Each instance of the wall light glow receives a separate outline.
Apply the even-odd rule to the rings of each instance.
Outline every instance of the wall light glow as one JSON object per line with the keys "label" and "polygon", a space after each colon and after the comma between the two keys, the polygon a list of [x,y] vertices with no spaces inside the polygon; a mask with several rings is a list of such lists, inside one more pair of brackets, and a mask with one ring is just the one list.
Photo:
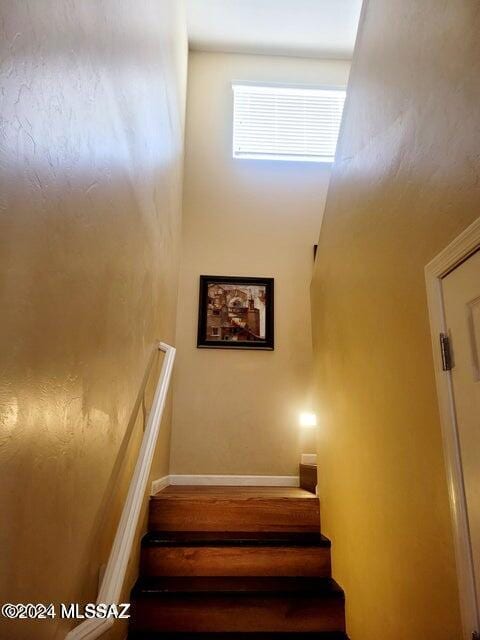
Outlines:
{"label": "wall light glow", "polygon": [[299,416],[299,422],[300,426],[304,427],[308,427],[311,428],[316,426],[317,424],[317,418],[315,414],[314,413],[306,412],[302,412]]}

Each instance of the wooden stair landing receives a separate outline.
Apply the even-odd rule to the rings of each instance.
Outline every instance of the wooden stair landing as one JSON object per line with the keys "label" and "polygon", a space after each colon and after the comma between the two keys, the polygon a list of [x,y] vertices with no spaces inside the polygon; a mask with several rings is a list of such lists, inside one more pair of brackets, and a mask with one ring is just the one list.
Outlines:
{"label": "wooden stair landing", "polygon": [[133,640],[264,640],[345,640],[344,593],[331,577],[330,541],[320,534],[319,501],[315,495],[302,489],[287,487],[200,487],[170,486],[151,498],[149,513],[149,532],[142,541],[140,577],[132,592],[132,614],[129,637]]}

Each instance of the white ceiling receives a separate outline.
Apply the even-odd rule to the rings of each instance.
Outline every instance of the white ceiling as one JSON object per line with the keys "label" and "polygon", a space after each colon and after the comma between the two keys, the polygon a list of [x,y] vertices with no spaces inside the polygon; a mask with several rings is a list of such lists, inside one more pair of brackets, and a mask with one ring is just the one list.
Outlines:
{"label": "white ceiling", "polygon": [[351,58],[355,40],[362,0],[186,0],[187,18],[190,48],[196,50],[299,56],[323,58]]}

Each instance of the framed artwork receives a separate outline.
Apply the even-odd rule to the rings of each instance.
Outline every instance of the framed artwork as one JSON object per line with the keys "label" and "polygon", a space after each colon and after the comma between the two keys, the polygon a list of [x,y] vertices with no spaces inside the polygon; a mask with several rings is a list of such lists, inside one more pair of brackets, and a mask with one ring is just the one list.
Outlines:
{"label": "framed artwork", "polygon": [[199,310],[197,347],[204,348],[251,349],[274,350],[274,278],[215,276],[200,276]]}

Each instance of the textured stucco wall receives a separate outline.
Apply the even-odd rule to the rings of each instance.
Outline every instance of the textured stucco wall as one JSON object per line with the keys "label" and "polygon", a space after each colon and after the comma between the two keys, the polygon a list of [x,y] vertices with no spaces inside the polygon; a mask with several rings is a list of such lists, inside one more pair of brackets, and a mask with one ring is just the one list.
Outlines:
{"label": "textured stucco wall", "polygon": [[[232,80],[346,86],[350,62],[279,57],[191,52],[189,63],[186,133],[183,238],[177,333],[178,354],[174,382],[174,411],[172,441],[172,472],[191,474],[297,474],[301,449],[315,447],[298,428],[298,413],[309,406],[312,357],[309,286],[313,265],[313,247],[318,236],[321,221],[319,217],[327,190],[331,166],[314,163],[238,160],[232,158]],[[196,348],[199,278],[201,274],[275,277],[276,346],[273,352]]]}
{"label": "textured stucco wall", "polygon": [[354,640],[459,640],[461,634],[451,526],[435,387],[424,279],[424,265],[480,214],[480,171],[480,6],[477,0],[368,0],[352,69],[343,130],[326,205],[312,290],[317,409],[320,417],[318,446],[323,529],[333,541],[333,574],[346,590],[349,636]]}
{"label": "textured stucco wall", "polygon": [[[181,213],[182,148],[187,51],[182,3],[175,0],[55,0],[50,2],[5,0],[0,6],[0,107],[0,357],[0,601],[30,602],[95,600],[99,567],[105,561],[138,441],[152,382],[147,385],[146,400],[135,407],[149,363],[156,369],[158,357],[150,361],[155,340],[174,340]],[[61,638],[69,623],[57,620],[29,626],[24,620],[8,628],[0,619],[1,638]],[[167,418],[155,465],[157,478],[168,469],[169,422]]]}

